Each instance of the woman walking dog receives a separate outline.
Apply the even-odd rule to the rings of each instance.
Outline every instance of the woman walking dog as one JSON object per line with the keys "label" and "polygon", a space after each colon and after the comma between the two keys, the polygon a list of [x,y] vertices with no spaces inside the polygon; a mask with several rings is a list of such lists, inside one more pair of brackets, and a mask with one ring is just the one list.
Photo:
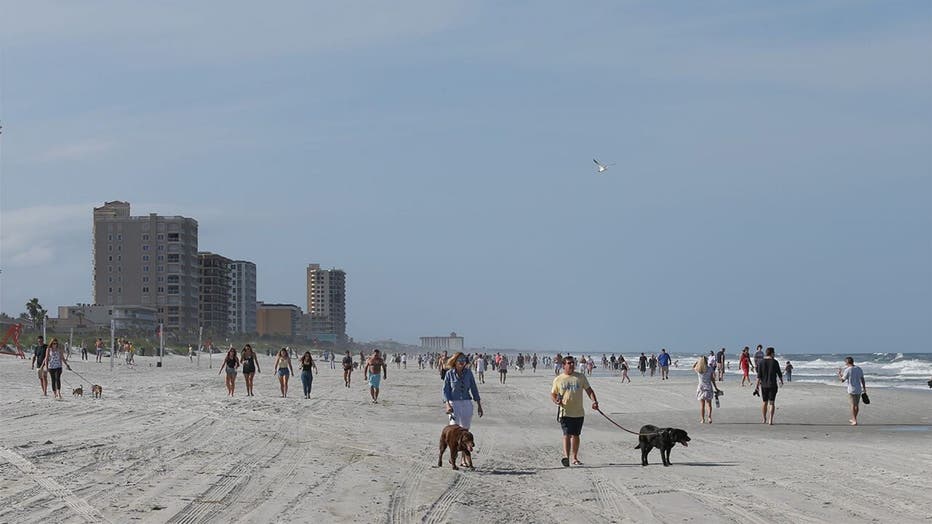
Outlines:
{"label": "woman walking dog", "polygon": [[449,369],[445,375],[443,389],[443,397],[446,404],[446,413],[452,415],[450,424],[455,424],[465,429],[470,429],[473,412],[473,401],[475,401],[479,417],[483,417],[483,410],[479,393],[473,373],[469,368],[469,358],[463,352],[457,352],[447,361],[446,365]]}

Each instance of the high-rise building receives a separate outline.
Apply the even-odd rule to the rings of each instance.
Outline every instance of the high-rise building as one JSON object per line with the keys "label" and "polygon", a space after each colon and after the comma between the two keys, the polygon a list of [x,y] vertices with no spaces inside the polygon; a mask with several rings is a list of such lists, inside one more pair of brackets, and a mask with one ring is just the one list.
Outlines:
{"label": "high-rise building", "polygon": [[260,336],[265,335],[276,335],[280,336],[293,337],[297,335],[299,331],[302,314],[301,308],[293,304],[266,304],[262,302],[257,302],[257,332]]}
{"label": "high-rise building", "polygon": [[200,263],[200,287],[199,322],[205,333],[213,336],[230,334],[233,289],[231,268],[232,262],[229,258],[210,252],[198,252]]}
{"label": "high-rise building", "polygon": [[231,332],[236,333],[257,333],[257,289],[256,266],[253,262],[241,260],[231,262],[232,289]]}
{"label": "high-rise building", "polygon": [[93,280],[95,304],[110,306],[117,305],[138,305],[156,308],[157,321],[164,324],[166,330],[195,331],[198,325],[199,265],[197,256],[198,236],[197,220],[179,216],[163,216],[153,213],[146,216],[131,216],[129,202],[113,201],[93,210]]}
{"label": "high-rise building", "polygon": [[421,348],[426,350],[439,351],[460,351],[464,350],[464,337],[458,336],[455,332],[451,332],[449,336],[434,336],[420,337]]}
{"label": "high-rise building", "polygon": [[334,335],[338,343],[344,343],[346,339],[345,271],[337,269],[322,270],[319,264],[309,264],[307,268],[307,313],[310,319],[311,332],[307,334],[311,339],[317,334],[327,334]]}

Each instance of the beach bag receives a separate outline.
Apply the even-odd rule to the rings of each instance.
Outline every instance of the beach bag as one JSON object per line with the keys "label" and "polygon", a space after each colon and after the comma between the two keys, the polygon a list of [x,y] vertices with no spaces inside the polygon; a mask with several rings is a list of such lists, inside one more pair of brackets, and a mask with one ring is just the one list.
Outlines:
{"label": "beach bag", "polygon": [[870,400],[866,392],[863,392],[861,395],[861,399],[864,404],[866,405],[870,404]]}

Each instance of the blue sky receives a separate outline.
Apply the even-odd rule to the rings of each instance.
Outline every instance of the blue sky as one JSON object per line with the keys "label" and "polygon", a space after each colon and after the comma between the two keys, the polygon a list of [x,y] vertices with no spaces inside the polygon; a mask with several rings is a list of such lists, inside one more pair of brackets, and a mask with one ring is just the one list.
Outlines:
{"label": "blue sky", "polygon": [[[347,270],[349,334],[360,340],[388,338],[416,344],[418,336],[459,332],[469,345],[587,351],[699,350],[764,343],[786,352],[932,351],[932,3],[835,1],[765,2],[365,2],[177,2],[137,3],[100,0],[80,3],[41,1],[0,4],[0,235],[0,310],[17,315],[34,295],[47,307],[91,301],[91,208],[111,199],[131,201],[134,214],[180,214],[200,221],[200,249],[257,262],[259,300],[304,305],[304,268],[311,262]],[[602,176],[594,174],[593,157],[618,164]]]}

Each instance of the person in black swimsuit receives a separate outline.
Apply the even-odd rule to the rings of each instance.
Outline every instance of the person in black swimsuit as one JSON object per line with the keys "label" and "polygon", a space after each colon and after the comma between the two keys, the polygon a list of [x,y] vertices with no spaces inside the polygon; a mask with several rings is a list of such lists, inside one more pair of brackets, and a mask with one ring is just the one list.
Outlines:
{"label": "person in black swimsuit", "polygon": [[242,369],[247,391],[247,396],[254,396],[253,389],[253,380],[255,372],[261,372],[258,363],[257,355],[253,350],[250,344],[246,344],[243,348],[241,356],[242,362]]}
{"label": "person in black swimsuit", "polygon": [[230,397],[234,396],[235,385],[235,381],[237,370],[240,364],[235,348],[230,347],[218,374],[226,372],[226,386]]}

